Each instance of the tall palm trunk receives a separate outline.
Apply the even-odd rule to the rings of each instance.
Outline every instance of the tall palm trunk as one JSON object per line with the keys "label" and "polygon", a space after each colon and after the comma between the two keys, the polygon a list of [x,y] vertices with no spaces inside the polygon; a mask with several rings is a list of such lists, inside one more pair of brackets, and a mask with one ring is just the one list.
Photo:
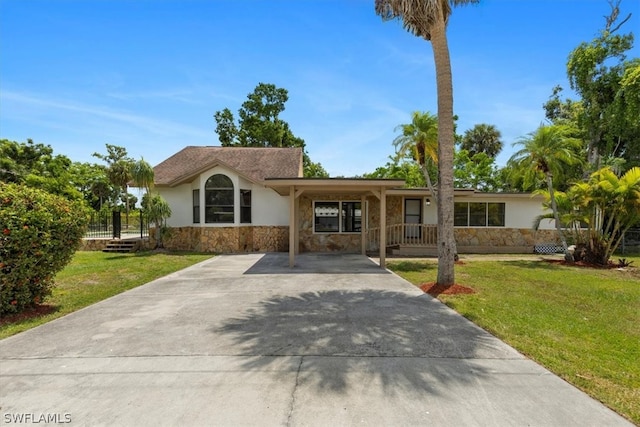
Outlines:
{"label": "tall palm trunk", "polygon": [[564,252],[565,260],[569,262],[573,262],[574,260],[573,255],[569,252],[567,243],[563,232],[562,231],[558,210],[555,198],[553,186],[552,181],[552,174],[547,171],[546,176],[547,185],[552,209],[556,225],[556,227]]}
{"label": "tall palm trunk", "polygon": [[437,192],[432,183],[431,178],[429,174],[427,163],[421,165],[421,168],[428,188],[431,194],[434,198],[437,198]]}
{"label": "tall palm trunk", "polygon": [[446,27],[444,17],[439,15],[431,30],[431,42],[433,50],[436,73],[438,108],[438,189],[437,193],[438,237],[438,263],[437,284],[446,286],[453,285],[455,281],[454,265],[456,252],[453,215],[454,205],[453,163],[454,153],[453,95],[451,66],[448,45],[446,37]]}

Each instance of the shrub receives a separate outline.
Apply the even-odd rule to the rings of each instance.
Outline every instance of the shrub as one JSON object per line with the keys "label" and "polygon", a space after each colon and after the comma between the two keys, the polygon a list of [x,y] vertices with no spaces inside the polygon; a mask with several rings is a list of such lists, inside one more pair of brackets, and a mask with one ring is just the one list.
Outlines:
{"label": "shrub", "polygon": [[81,202],[73,201],[36,189],[14,184],[0,183],[0,272],[0,316],[21,311],[25,308],[40,303],[49,295],[54,284],[53,277],[68,263],[79,246],[88,224],[88,212]]}

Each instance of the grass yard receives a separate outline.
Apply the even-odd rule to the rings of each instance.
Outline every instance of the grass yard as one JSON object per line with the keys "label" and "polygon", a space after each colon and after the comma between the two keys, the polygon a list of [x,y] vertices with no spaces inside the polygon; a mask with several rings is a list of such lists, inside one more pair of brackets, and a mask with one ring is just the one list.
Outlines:
{"label": "grass yard", "polygon": [[51,312],[43,315],[27,317],[10,323],[0,317],[0,339],[24,331],[112,296],[212,257],[212,254],[201,254],[158,252],[148,251],[128,254],[93,252],[76,252],[72,261],[55,277],[56,285],[51,296],[44,303],[53,307]]}
{"label": "grass yard", "polygon": [[[477,293],[462,295],[440,295],[438,299],[523,353],[640,426],[640,256],[626,258],[634,261],[631,268],[607,270],[565,266],[535,260],[525,261],[465,261],[456,267],[456,282],[474,289]],[[415,285],[436,281],[437,264],[432,262],[398,261],[389,260],[388,267]]]}

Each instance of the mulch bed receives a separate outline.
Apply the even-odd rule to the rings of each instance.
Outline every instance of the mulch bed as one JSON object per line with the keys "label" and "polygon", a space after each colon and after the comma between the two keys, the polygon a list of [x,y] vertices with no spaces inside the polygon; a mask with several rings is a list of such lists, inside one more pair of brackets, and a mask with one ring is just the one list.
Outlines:
{"label": "mulch bed", "polygon": [[434,282],[430,282],[428,283],[424,283],[420,285],[420,289],[431,296],[436,297],[442,294],[447,295],[468,294],[472,294],[477,292],[472,288],[456,284],[449,286],[438,285]]}
{"label": "mulch bed", "polygon": [[17,323],[17,322],[33,318],[37,318],[54,312],[59,308],[51,305],[41,304],[43,305],[36,305],[32,307],[26,309],[20,313],[7,315],[0,317],[0,326],[7,324]]}

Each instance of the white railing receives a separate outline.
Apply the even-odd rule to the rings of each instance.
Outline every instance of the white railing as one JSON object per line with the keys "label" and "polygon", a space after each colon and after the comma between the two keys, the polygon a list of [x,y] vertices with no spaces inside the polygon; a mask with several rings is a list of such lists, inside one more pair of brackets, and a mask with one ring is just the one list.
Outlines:
{"label": "white railing", "polygon": [[[386,246],[393,246],[397,245],[410,246],[435,246],[437,242],[437,225],[429,224],[395,224],[386,226]],[[368,229],[367,236],[367,250],[378,250],[380,246],[380,228],[377,227]]]}

